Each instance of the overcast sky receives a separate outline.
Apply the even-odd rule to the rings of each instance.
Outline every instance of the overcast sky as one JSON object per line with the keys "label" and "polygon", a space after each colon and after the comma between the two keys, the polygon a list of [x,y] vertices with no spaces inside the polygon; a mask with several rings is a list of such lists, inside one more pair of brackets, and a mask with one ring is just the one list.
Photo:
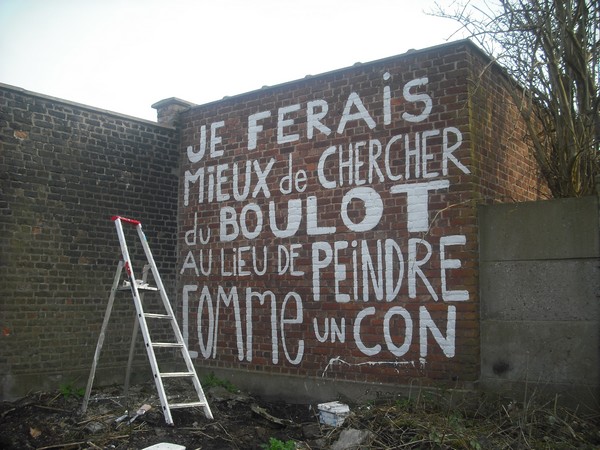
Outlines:
{"label": "overcast sky", "polygon": [[[273,85],[353,65],[403,53],[410,49],[420,49],[458,39],[456,23],[425,14],[434,9],[434,0],[85,0],[0,0],[0,82],[48,95],[155,121],[157,112],[149,106],[163,98],[176,97],[199,104]],[[443,5],[451,6],[452,0],[437,0]]]}

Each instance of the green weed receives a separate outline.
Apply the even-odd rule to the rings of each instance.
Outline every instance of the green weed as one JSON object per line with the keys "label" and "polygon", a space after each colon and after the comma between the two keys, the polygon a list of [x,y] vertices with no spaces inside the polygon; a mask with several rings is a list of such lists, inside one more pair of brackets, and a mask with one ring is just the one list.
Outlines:
{"label": "green weed", "polygon": [[69,382],[60,385],[59,390],[65,399],[71,397],[78,398],[82,398],[86,392],[84,388],[76,388],[73,382]]}
{"label": "green weed", "polygon": [[271,437],[268,444],[262,444],[261,447],[265,450],[294,450],[296,447],[295,442],[291,440],[284,442],[276,438]]}
{"label": "green weed", "polygon": [[228,391],[234,393],[238,392],[237,387],[232,383],[226,380],[221,379],[217,377],[214,373],[211,373],[202,378],[202,386],[206,389],[217,386],[225,388]]}

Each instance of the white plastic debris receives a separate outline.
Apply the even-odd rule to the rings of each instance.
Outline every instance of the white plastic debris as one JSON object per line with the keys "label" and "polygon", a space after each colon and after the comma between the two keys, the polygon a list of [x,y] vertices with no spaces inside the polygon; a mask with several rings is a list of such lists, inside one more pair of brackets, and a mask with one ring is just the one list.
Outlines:
{"label": "white plastic debris", "polygon": [[346,417],[349,415],[350,411],[349,406],[337,401],[319,404],[318,405],[319,415],[319,419],[322,424],[336,427],[342,425]]}
{"label": "white plastic debris", "polygon": [[185,450],[186,448],[187,447],[181,445],[169,443],[159,443],[142,449],[143,450]]}

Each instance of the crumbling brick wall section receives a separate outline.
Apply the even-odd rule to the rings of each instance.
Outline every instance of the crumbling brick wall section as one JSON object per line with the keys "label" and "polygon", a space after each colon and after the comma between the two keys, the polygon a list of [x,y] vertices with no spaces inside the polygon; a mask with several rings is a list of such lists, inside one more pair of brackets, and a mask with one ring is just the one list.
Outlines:
{"label": "crumbling brick wall section", "polygon": [[[508,186],[523,183],[518,199],[535,199],[536,172],[524,142],[511,138],[520,120],[514,109],[495,107],[494,101],[484,101],[488,91],[511,102],[497,87],[499,72],[490,71],[477,92],[478,74],[489,61],[471,42],[459,42],[351,67],[192,108],[181,115],[182,137],[179,201],[179,283],[183,331],[194,355],[203,367],[240,370],[249,374],[272,374],[397,385],[417,379],[423,384],[470,386],[479,377],[478,232],[475,206],[482,198],[503,199]],[[510,146],[495,145],[510,141]]]}
{"label": "crumbling brick wall section", "polygon": [[[112,215],[130,216],[141,220],[168,290],[173,293],[175,282],[178,136],[174,129],[2,85],[0,89],[0,356],[1,397],[10,398],[28,391],[70,382],[84,383],[89,370],[120,252]],[[134,317],[130,295],[117,298],[100,367],[121,377],[124,373]]]}

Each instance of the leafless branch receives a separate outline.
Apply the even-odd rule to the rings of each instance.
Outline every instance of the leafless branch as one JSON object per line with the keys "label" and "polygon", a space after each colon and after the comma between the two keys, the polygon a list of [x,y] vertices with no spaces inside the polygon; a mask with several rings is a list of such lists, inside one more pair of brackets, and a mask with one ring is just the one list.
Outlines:
{"label": "leafless branch", "polygon": [[600,4],[594,0],[567,0],[559,2],[544,0],[485,0],[476,4],[468,0],[453,2],[449,7],[438,4],[434,15],[454,20],[461,25],[461,32],[465,32],[503,67],[520,88],[510,90],[526,124],[527,134],[536,159],[554,197],[574,197],[594,194],[595,176],[600,175],[600,97],[599,93],[600,61]]}

